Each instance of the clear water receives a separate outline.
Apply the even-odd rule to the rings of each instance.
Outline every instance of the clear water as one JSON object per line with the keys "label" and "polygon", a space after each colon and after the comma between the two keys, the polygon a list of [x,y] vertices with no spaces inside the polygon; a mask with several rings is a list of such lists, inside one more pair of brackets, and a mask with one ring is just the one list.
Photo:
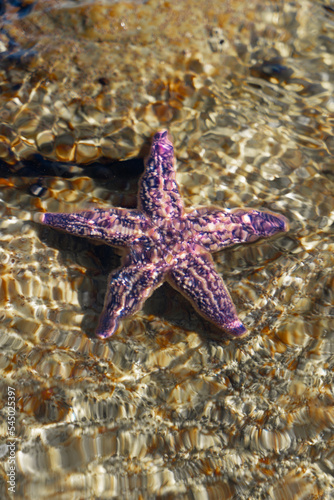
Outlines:
{"label": "clear water", "polygon": [[[333,283],[334,49],[333,42],[334,12],[331,2],[309,1],[163,2],[154,0],[146,2],[5,2],[0,21],[0,157],[0,261],[1,265],[0,310],[0,362],[3,409],[2,444],[12,442],[7,430],[8,386],[15,388],[16,414],[15,444],[16,460],[16,498],[33,499],[39,498],[196,499],[329,499],[333,490],[333,353]],[[108,273],[119,265],[119,256],[113,249],[39,227],[31,221],[36,211],[72,211],[89,206],[135,206],[138,179],[151,135],[160,127],[168,128],[174,139],[177,161],[178,181],[187,206],[214,205],[230,208],[248,206],[282,212],[292,225],[289,234],[218,253],[214,259],[251,334],[241,342],[225,340],[193,310],[190,304],[166,285],[156,291],[140,313],[123,322],[118,333],[109,342],[94,339],[94,330],[103,302]],[[2,445],[3,471],[0,488],[2,498],[12,498],[6,482],[10,456]]]}

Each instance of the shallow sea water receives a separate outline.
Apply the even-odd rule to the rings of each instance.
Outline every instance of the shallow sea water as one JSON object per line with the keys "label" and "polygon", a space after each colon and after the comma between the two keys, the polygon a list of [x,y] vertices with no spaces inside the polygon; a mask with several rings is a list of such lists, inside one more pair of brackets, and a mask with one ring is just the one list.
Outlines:
{"label": "shallow sea water", "polygon": [[[334,396],[333,392],[334,326],[333,224],[334,220],[334,7],[331,1],[179,1],[88,2],[47,0],[41,1],[4,2],[0,9],[0,314],[1,454],[0,498],[14,498],[186,500],[244,499],[302,500],[334,498]],[[73,211],[92,206],[135,207],[138,181],[152,136],[159,128],[168,128],[173,137],[177,160],[177,177],[186,206],[255,207],[281,212],[290,220],[290,232],[272,239],[239,246],[214,254],[215,262],[228,286],[240,316],[249,329],[249,336],[240,341],[228,340],[195,312],[188,302],[166,284],[156,291],[141,311],[123,322],[117,334],[106,342],[94,338],[94,331],[103,303],[108,273],[120,264],[117,250],[44,228],[33,222],[33,214],[42,211]],[[15,388],[16,422],[14,438],[7,433],[8,386]],[[16,494],[8,490],[9,443],[15,440]]]}

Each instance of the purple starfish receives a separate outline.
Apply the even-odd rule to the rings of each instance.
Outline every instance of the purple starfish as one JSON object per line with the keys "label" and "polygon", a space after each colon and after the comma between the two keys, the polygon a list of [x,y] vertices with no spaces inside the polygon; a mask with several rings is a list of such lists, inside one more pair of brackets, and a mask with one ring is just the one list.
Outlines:
{"label": "purple starfish", "polygon": [[98,240],[113,246],[129,247],[129,251],[123,261],[122,267],[111,273],[103,310],[96,333],[100,338],[107,338],[115,332],[121,319],[131,315],[140,309],[147,298],[166,280],[189,300],[200,314],[223,330],[236,337],[245,336],[246,328],[238,318],[235,307],[222,279],[216,270],[210,253],[235,244],[254,241],[259,238],[268,237],[288,229],[288,222],[282,215],[250,209],[222,210],[218,207],[200,208],[186,213],[175,178],[174,151],[167,130],[155,134],[149,155],[145,164],[145,171],[140,181],[138,210],[115,208],[106,210],[100,208],[70,214],[58,213],[38,214],[37,221],[73,234]]}

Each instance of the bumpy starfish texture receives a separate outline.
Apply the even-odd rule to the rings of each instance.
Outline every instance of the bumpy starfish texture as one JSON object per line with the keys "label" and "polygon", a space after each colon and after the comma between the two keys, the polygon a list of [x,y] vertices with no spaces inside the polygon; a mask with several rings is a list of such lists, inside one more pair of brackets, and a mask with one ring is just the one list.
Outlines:
{"label": "bumpy starfish texture", "polygon": [[131,315],[140,309],[147,298],[166,280],[186,297],[201,315],[232,336],[240,337],[246,334],[246,328],[238,318],[235,307],[222,279],[216,270],[210,253],[238,243],[252,242],[259,238],[268,237],[288,229],[288,222],[283,215],[250,209],[222,210],[218,207],[200,208],[186,213],[175,178],[174,151],[166,130],[155,133],[149,155],[145,163],[145,171],[140,181],[138,210],[115,208],[107,210],[99,208],[75,213],[46,213],[38,215],[37,220],[44,224],[73,234],[98,240],[113,246],[129,247],[129,251],[123,260],[122,267],[111,273],[103,310],[96,333],[101,338],[108,338],[117,330],[120,320]]}

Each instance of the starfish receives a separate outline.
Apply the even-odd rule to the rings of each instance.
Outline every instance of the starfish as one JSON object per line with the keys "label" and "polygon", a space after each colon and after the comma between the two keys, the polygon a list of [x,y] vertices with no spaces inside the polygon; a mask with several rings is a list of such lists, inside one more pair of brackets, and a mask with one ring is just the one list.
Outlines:
{"label": "starfish", "polygon": [[96,332],[100,338],[110,337],[117,330],[120,320],[137,312],[156,288],[166,281],[185,296],[202,316],[233,337],[243,337],[247,331],[237,315],[236,309],[221,277],[216,271],[211,253],[236,244],[250,242],[288,230],[287,218],[279,214],[251,209],[224,210],[215,206],[187,211],[184,207],[176,180],[173,145],[165,129],[155,134],[139,185],[138,209],[113,208],[109,209],[98,208],[74,213],[49,213],[37,214],[36,221],[78,236],[87,237],[114,246],[127,247],[128,251],[123,259],[121,267],[111,273],[103,309]]}

